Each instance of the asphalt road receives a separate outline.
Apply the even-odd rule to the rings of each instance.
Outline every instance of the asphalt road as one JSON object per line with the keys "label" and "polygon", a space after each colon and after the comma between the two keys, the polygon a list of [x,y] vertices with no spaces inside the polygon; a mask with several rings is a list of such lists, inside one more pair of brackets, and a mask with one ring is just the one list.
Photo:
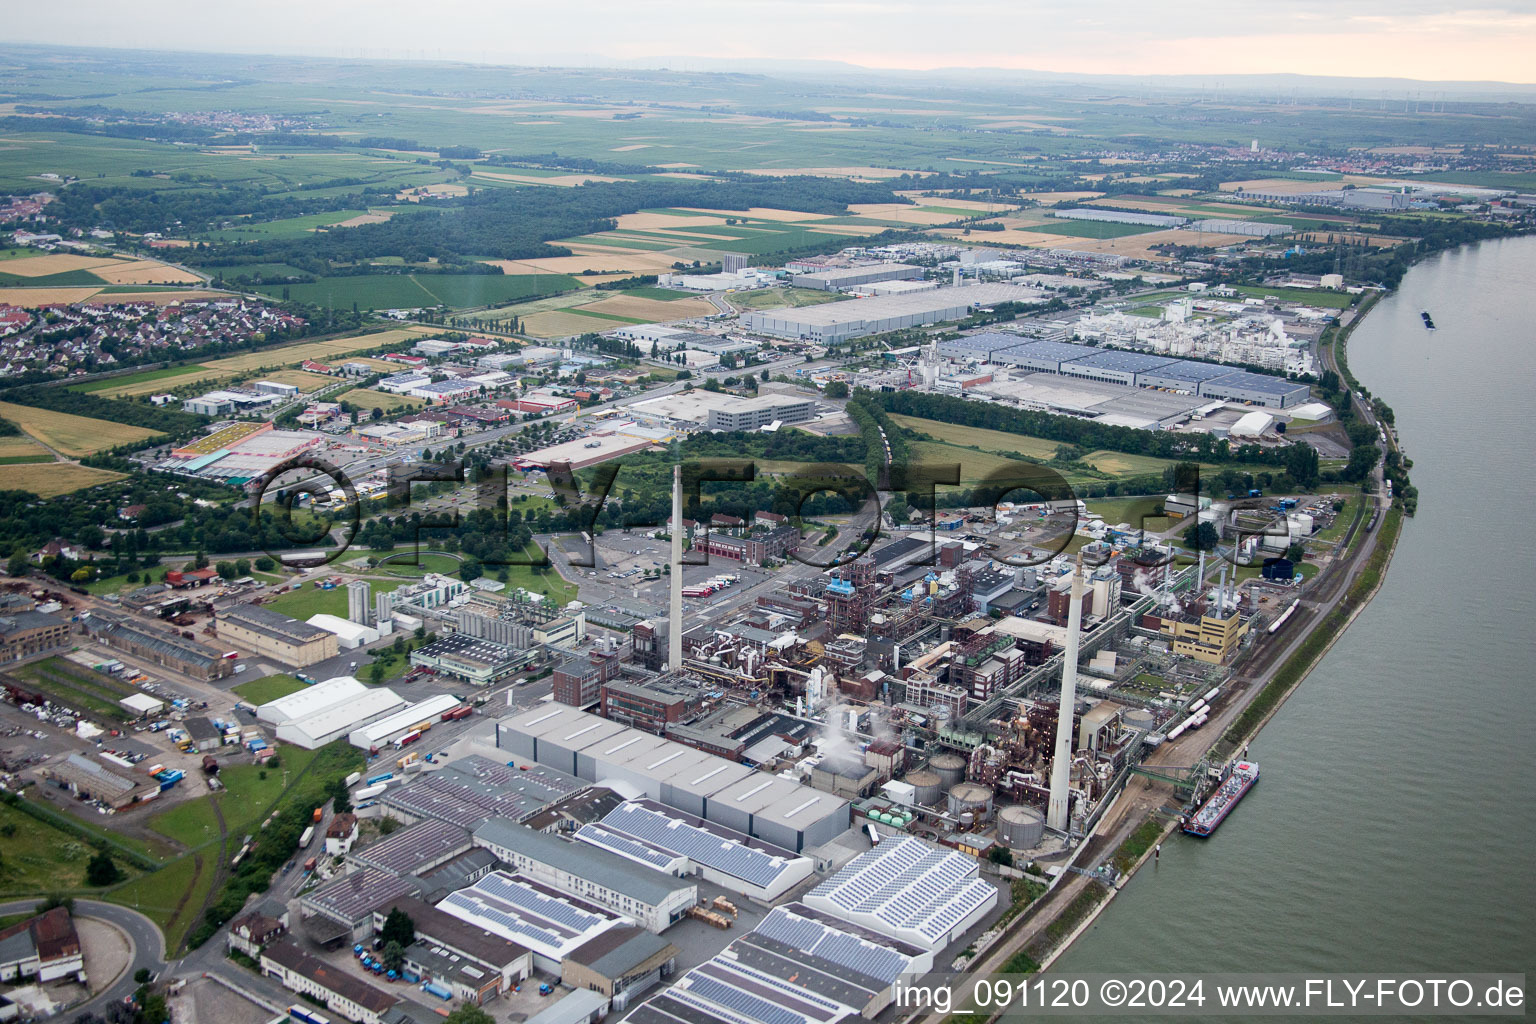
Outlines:
{"label": "asphalt road", "polygon": [[[138,988],[133,979],[138,970],[146,968],[154,972],[165,969],[163,939],[158,926],[137,911],[113,904],[76,898],[74,904],[76,916],[99,918],[116,926],[128,935],[132,944],[131,962],[117,981],[84,1003],[70,1009],[70,1015],[74,1016],[121,1000]],[[39,905],[41,900],[22,900],[0,904],[0,914],[13,914]]]}

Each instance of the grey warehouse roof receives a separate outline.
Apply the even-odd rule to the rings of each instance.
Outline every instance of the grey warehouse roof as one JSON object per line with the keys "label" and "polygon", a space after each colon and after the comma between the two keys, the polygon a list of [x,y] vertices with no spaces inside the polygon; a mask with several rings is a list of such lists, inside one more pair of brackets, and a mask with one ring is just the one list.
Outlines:
{"label": "grey warehouse roof", "polygon": [[695,885],[674,877],[641,867],[615,854],[585,845],[581,846],[515,823],[493,818],[474,830],[477,842],[507,849],[562,871],[577,875],[597,885],[652,905],[660,905],[677,892],[695,889]]}
{"label": "grey warehouse roof", "polygon": [[1135,373],[1153,370],[1177,361],[1171,357],[1119,350],[1102,349],[1089,356],[1075,360],[1069,365]]}

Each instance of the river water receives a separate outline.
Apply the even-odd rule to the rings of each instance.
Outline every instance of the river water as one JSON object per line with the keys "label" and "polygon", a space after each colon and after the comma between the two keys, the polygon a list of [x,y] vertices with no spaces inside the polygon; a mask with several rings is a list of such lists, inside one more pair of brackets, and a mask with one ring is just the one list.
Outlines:
{"label": "river water", "polygon": [[[1481,243],[1423,261],[1353,332],[1347,355],[1354,374],[1393,408],[1420,497],[1417,516],[1405,528],[1382,590],[1249,748],[1263,779],[1209,841],[1173,836],[1053,969],[1063,972],[1536,971],[1536,684],[1536,561],[1526,520],[1533,510],[1533,388],[1536,376],[1536,237]],[[1439,330],[1422,328],[1420,309],[1429,309]]]}

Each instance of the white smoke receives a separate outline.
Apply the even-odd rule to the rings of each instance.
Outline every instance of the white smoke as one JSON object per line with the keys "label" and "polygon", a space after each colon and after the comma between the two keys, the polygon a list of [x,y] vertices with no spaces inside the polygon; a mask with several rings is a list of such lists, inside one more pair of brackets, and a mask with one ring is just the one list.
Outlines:
{"label": "white smoke", "polygon": [[829,711],[825,722],[817,734],[815,742],[818,750],[824,758],[835,761],[852,759],[859,753],[856,741],[846,730],[849,713],[852,709],[846,705],[838,704]]}

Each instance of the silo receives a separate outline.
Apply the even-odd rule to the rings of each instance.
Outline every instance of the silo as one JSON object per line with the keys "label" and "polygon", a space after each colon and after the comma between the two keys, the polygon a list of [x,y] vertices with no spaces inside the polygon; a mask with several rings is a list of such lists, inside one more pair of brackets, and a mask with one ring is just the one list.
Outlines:
{"label": "silo", "polygon": [[976,783],[961,782],[949,791],[947,806],[949,814],[957,816],[967,812],[973,813],[978,820],[985,820],[990,817],[992,809],[993,789]]}
{"label": "silo", "polygon": [[998,813],[997,828],[999,839],[1011,849],[1023,850],[1035,848],[1042,841],[1045,821],[1042,813],[1035,807],[1027,805],[1013,805],[1002,808]]}
{"label": "silo", "polygon": [[942,787],[946,792],[964,780],[967,763],[965,758],[953,753],[944,753],[931,758],[929,764],[929,769],[938,775]]}
{"label": "silo", "polygon": [[932,806],[938,803],[943,791],[942,780],[935,772],[923,770],[910,772],[906,775],[904,781],[913,787],[915,803],[920,806]]}

